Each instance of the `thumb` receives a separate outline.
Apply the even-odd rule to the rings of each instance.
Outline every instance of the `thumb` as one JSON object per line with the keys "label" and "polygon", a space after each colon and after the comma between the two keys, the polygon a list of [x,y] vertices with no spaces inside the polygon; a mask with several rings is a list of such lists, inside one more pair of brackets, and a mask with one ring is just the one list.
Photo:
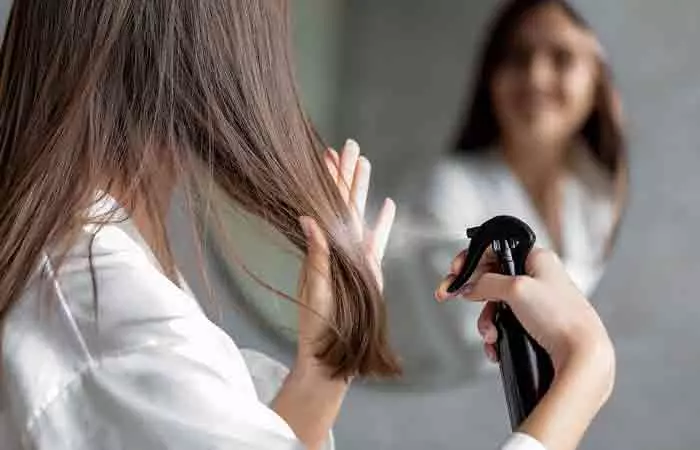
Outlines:
{"label": "thumb", "polygon": [[474,282],[469,284],[462,292],[462,296],[469,300],[476,301],[482,301],[490,299],[496,299],[511,305],[526,301],[531,296],[534,289],[535,280],[527,276],[510,276],[493,273],[486,273],[480,277]]}
{"label": "thumb", "polygon": [[302,268],[302,279],[300,284],[301,296],[301,300],[311,307],[316,308],[324,306],[316,304],[319,298],[330,292],[330,256],[328,242],[322,229],[313,218],[307,216],[303,216],[299,218],[300,225],[306,238],[307,247],[307,251]]}

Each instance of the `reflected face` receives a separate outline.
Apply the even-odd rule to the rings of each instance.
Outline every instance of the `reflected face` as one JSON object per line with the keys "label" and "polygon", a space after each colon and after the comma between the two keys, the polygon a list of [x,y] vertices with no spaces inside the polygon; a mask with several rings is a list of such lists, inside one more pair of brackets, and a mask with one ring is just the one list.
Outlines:
{"label": "reflected face", "polygon": [[492,78],[491,89],[495,112],[502,134],[507,139],[545,144],[569,141],[583,125],[593,107],[598,74],[598,44],[596,38],[588,31],[575,24],[563,9],[556,5],[547,5],[534,10],[524,18],[514,35],[510,48],[506,52],[504,59]]}

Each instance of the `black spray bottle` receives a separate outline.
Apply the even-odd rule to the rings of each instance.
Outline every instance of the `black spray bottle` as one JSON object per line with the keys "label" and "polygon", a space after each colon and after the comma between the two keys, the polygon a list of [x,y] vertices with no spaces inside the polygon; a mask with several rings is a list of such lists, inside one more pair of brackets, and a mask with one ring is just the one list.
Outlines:
{"label": "black spray bottle", "polygon": [[[519,322],[510,308],[501,302],[498,306],[494,322],[500,335],[496,346],[512,429],[514,430],[526,419],[549,388],[554,376],[554,371],[551,359],[544,349],[531,337]],[[508,216],[498,216],[478,227],[467,230],[467,235],[471,239],[464,267],[452,284],[448,288],[448,292],[454,293],[464,286],[477,268],[483,254],[490,246],[498,261],[500,274],[513,276],[526,274],[525,263],[528,255],[534,245],[536,237],[528,225],[516,218]]]}

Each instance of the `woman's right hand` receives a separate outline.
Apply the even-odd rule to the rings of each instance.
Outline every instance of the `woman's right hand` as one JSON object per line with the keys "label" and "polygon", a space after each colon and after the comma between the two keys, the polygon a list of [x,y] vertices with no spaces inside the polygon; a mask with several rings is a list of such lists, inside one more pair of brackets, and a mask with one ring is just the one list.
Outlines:
{"label": "woman's right hand", "polygon": [[[458,294],[471,301],[487,301],[478,322],[478,329],[484,340],[487,356],[494,360],[497,330],[493,322],[496,304],[492,300],[502,301],[509,305],[518,319],[530,334],[550,355],[557,371],[566,366],[572,359],[596,355],[605,356],[612,364],[614,354],[612,345],[605,328],[594,308],[571,281],[559,259],[553,252],[541,249],[533,249],[526,262],[527,276],[512,277],[490,272],[495,266],[495,258],[492,252],[487,252],[482,259],[474,277]],[[436,292],[437,300],[443,301],[452,297],[446,293],[446,287],[461,269],[465,259],[465,253],[460,253],[453,262],[450,273]]]}
{"label": "woman's right hand", "polygon": [[485,306],[477,325],[483,338],[487,355],[494,360],[496,355],[497,329],[493,324],[494,300],[505,302],[530,334],[551,356],[555,369],[555,379],[549,391],[520,429],[534,436],[550,450],[575,449],[593,418],[611,394],[615,372],[615,356],[613,346],[605,328],[594,308],[571,281],[558,257],[550,251],[534,249],[526,261],[527,276],[512,277],[493,273],[495,259],[492,253],[486,252],[473,279],[456,295],[447,294],[446,289],[464,264],[465,254],[461,254],[454,260],[449,274],[436,291],[438,302],[459,296],[471,301],[486,301]]}

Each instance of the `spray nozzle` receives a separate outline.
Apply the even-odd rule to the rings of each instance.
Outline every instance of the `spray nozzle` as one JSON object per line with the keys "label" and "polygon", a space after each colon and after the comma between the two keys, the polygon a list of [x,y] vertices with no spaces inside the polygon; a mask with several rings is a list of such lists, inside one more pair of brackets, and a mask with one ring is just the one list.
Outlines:
{"label": "spray nozzle", "polygon": [[516,273],[524,273],[524,265],[528,254],[534,245],[536,237],[533,231],[526,223],[512,216],[496,216],[478,227],[472,227],[467,230],[467,237],[471,240],[467,252],[465,264],[457,277],[447,289],[447,293],[453,293],[459,290],[469,279],[477,268],[482,256],[490,245],[497,254],[504,251],[506,246],[512,255]]}

